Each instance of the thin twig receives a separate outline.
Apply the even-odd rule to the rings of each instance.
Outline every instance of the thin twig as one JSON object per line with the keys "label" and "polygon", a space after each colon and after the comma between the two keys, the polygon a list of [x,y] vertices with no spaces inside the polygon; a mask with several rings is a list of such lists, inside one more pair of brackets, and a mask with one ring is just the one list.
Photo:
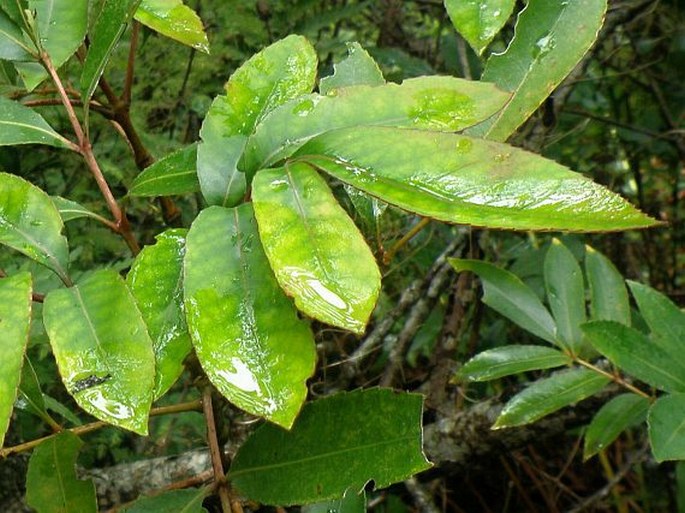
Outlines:
{"label": "thin twig", "polygon": [[207,436],[216,487],[221,503],[223,513],[232,513],[231,502],[228,491],[226,479],[223,467],[223,454],[218,442],[211,395],[212,391],[210,386],[207,386],[203,392],[202,406],[207,426]]}
{"label": "thin twig", "polygon": [[135,63],[135,57],[139,35],[140,29],[140,24],[138,21],[134,20],[132,24],[132,29],[125,79],[124,87],[121,99],[128,109],[131,104],[131,100]]}
{"label": "thin twig", "polygon": [[643,391],[626,381],[621,377],[605,370],[595,365],[580,358],[575,358],[575,362],[582,366],[594,371],[607,377],[619,385],[636,394],[647,399],[652,400],[653,396]]}

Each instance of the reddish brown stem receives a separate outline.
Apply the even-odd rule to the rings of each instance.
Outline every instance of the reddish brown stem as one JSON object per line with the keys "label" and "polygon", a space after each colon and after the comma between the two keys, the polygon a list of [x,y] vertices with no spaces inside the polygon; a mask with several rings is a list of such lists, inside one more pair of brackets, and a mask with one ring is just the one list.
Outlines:
{"label": "reddish brown stem", "polygon": [[216,486],[217,491],[220,499],[223,513],[232,513],[230,497],[228,491],[226,479],[223,467],[223,455],[218,442],[211,395],[211,387],[207,386],[203,392],[203,397],[202,401],[204,414],[207,426],[207,435]]}

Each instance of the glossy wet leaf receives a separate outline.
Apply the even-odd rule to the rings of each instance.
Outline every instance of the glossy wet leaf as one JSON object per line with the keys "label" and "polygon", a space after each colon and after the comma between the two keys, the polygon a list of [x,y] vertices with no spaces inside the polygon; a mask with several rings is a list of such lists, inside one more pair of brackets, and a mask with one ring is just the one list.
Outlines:
{"label": "glossy wet leaf", "polygon": [[495,228],[528,230],[606,231],[639,228],[657,225],[656,221],[641,213],[618,195],[563,166],[534,154],[510,146],[455,134],[382,127],[357,127],[327,133],[317,137],[299,150],[297,155],[343,181],[385,201],[409,211],[448,222]]}
{"label": "glossy wet leaf", "polygon": [[58,211],[47,194],[37,187],[15,175],[0,173],[0,243],[8,246],[21,252],[30,258],[51,269],[64,280],[67,280],[68,250],[66,238],[62,236],[63,223]]}
{"label": "glossy wet leaf", "polygon": [[569,356],[555,349],[541,346],[525,345],[512,345],[484,351],[472,358],[461,367],[457,374],[457,378],[473,381],[485,381],[533,370],[547,369],[571,364],[572,360]]}
{"label": "glossy wet leaf", "polygon": [[590,293],[590,319],[595,320],[606,320],[615,321],[629,326],[631,322],[630,304],[627,289],[623,277],[609,259],[591,247],[586,246],[585,267]]}
{"label": "glossy wet leaf", "polygon": [[385,80],[377,64],[365,49],[364,50],[358,42],[348,43],[348,54],[345,59],[334,65],[334,73],[330,76],[325,77],[320,80],[319,88],[319,92],[324,95],[331,94],[337,89],[350,86],[359,85],[375,86],[384,84]]}
{"label": "glossy wet leaf", "polygon": [[627,281],[630,290],[637,303],[641,315],[651,330],[652,339],[674,358],[681,359],[685,348],[685,313],[666,296],[652,288],[633,281]]}
{"label": "glossy wet leaf", "polygon": [[547,252],[544,263],[544,276],[548,302],[556,323],[558,340],[576,355],[583,349],[583,337],[580,325],[586,321],[585,298],[585,289],[583,275],[580,266],[572,253],[557,239],[553,239],[552,243]]}
{"label": "glossy wet leaf", "polygon": [[10,99],[0,97],[0,146],[26,144],[42,144],[62,148],[69,148],[69,142],[63,137],[52,129],[42,116],[30,108]]}
{"label": "glossy wet leaf", "polygon": [[58,196],[52,196],[51,199],[58,211],[64,223],[72,220],[86,217],[94,219],[102,222],[106,220],[103,217],[89,210],[82,205],[74,201]]}
{"label": "glossy wet leaf", "polygon": [[[53,64],[56,69],[60,68],[76,51],[83,42],[87,31],[88,15],[88,0],[28,0],[28,6],[34,13],[37,31],[37,37],[40,41],[42,46],[48,53]],[[43,66],[35,62],[17,63],[15,66],[24,83],[27,90],[31,91],[45,79],[49,76]]]}
{"label": "glossy wet leaf", "polygon": [[651,407],[648,414],[649,437],[653,455],[658,462],[670,460],[685,460],[685,393],[662,395]]}
{"label": "glossy wet leaf", "polygon": [[610,379],[594,371],[583,368],[576,368],[559,372],[549,377],[538,380],[534,382],[507,402],[494,425],[493,429],[525,425],[533,422],[562,408],[576,403],[599,392],[609,383]]}
{"label": "glossy wet leaf", "polygon": [[105,0],[94,24],[89,34],[89,45],[80,79],[81,97],[85,106],[89,105],[89,101],[110,58],[126,27],[138,6],[141,0]]}
{"label": "glossy wet leaf", "polygon": [[2,333],[2,343],[0,343],[0,447],[2,447],[20,382],[25,349],[28,341],[32,304],[31,300],[32,282],[30,273],[21,273],[16,275],[0,279],[0,333]]}
{"label": "glossy wet leaf", "polygon": [[200,190],[197,173],[197,144],[195,143],[168,155],[154,163],[141,172],[134,180],[128,193],[134,196],[161,196],[187,194],[196,192]]}
{"label": "glossy wet leaf", "polygon": [[602,25],[607,7],[607,0],[581,0],[569,1],[530,0],[519,14],[516,24],[514,37],[505,52],[492,55],[487,61],[481,80],[495,83],[504,90],[514,93],[512,101],[492,118],[466,132],[496,141],[504,141],[526,120],[573,69],[594,42]]}
{"label": "glossy wet leaf", "polygon": [[358,493],[353,490],[347,490],[342,498],[325,501],[302,506],[301,513],[366,513],[367,509],[367,501],[365,491]]}
{"label": "glossy wet leaf", "polygon": [[89,274],[74,287],[54,290],[47,294],[43,308],[43,319],[64,385],[80,407],[92,415],[104,421],[140,434],[147,434],[147,421],[152,399],[155,371],[155,359],[150,338],[134,299],[122,278],[113,270],[98,270]]}
{"label": "glossy wet leaf", "polygon": [[593,321],[582,326],[583,331],[590,342],[597,350],[625,372],[642,381],[661,390],[672,392],[685,392],[685,365],[680,358],[675,358],[641,332],[619,323],[611,321]]}
{"label": "glossy wet leaf", "polygon": [[316,83],[317,59],[315,50],[307,40],[300,36],[291,35],[271,45],[249,59],[231,76],[225,87],[226,93],[215,98],[203,123],[200,135],[202,140],[198,147],[197,162],[197,172],[203,196],[210,205],[232,206],[241,202],[246,190],[246,176],[236,168],[242,156],[248,136],[253,132],[256,125],[271,110],[291,99],[310,92]]}
{"label": "glossy wet leaf", "polygon": [[185,252],[185,243],[186,229],[171,229],[156,236],[156,244],[144,248],[137,256],[127,277],[127,282],[144,320],[151,338],[155,355],[156,371],[153,400],[159,398],[173,385],[184,370],[184,360],[191,350],[191,343],[186,322],[183,301],[183,259]]}
{"label": "glossy wet leaf", "polygon": [[77,478],[75,465],[78,453],[83,443],[78,437],[70,432],[66,431],[52,437],[41,443],[34,451],[29,461],[27,480],[26,503],[40,513],[97,513],[95,487],[92,480],[81,480]]}
{"label": "glossy wet leaf", "polygon": [[636,394],[627,393],[613,398],[599,409],[592,420],[585,434],[583,458],[586,460],[608,447],[624,431],[629,428],[645,421],[650,404],[649,400]]}
{"label": "glossy wet leaf", "polygon": [[553,344],[557,343],[555,322],[552,317],[533,291],[514,274],[489,263],[478,260],[456,259],[449,259],[450,264],[458,271],[471,271],[478,275],[482,282],[484,294],[482,300],[486,304],[527,331]]}
{"label": "glossy wet leaf", "polygon": [[36,52],[35,48],[32,44],[27,42],[19,26],[2,10],[0,10],[0,60],[21,61],[35,60],[31,54]]}
{"label": "glossy wet leaf", "polygon": [[476,53],[480,55],[499,32],[506,22],[513,11],[515,0],[445,0],[444,3],[448,14],[456,29],[472,47]]}
{"label": "glossy wet leaf", "polygon": [[209,53],[209,45],[202,21],[195,11],[186,5],[180,0],[141,0],[134,17],[137,21],[163,35],[202,52]]}
{"label": "glossy wet leaf", "polygon": [[232,403],[250,413],[258,415],[287,428],[291,426],[307,395],[306,380],[313,374],[316,357],[313,336],[307,323],[298,318],[295,308],[278,285],[262,248],[251,205],[245,204],[236,208],[211,207],[201,212],[192,225],[187,237],[185,263],[185,304],[189,329],[198,359],[211,382]]}
{"label": "glossy wet leaf", "polygon": [[261,427],[241,446],[233,461],[228,477],[240,493],[250,499],[269,505],[305,504],[343,497],[344,493],[359,493],[372,478],[376,488],[383,488],[430,467],[422,452],[422,433],[421,429],[422,399],[419,395],[393,391],[388,389],[369,389],[329,396],[306,405],[290,432],[269,424]]}
{"label": "glossy wet leaf", "polygon": [[[273,164],[289,156],[309,140],[323,133],[338,129],[363,125],[401,127],[450,132],[457,131],[474,124],[490,116],[502,107],[509,98],[508,94],[497,89],[491,84],[442,76],[428,76],[405,80],[401,85],[391,83],[373,86],[363,85],[341,88],[326,96],[314,94],[292,100],[271,112],[257,127],[247,146],[243,160],[243,169],[253,171]],[[377,141],[378,148],[383,147],[384,141]]]}
{"label": "glossy wet leaf", "polygon": [[149,497],[145,497],[137,500],[133,505],[123,510],[124,513],[207,513],[206,509],[201,506],[204,499],[209,493],[208,489],[204,488],[199,490],[195,489],[176,490],[165,492],[161,494]]}
{"label": "glossy wet leaf", "polygon": [[323,322],[359,333],[363,332],[376,303],[380,289],[380,274],[374,257],[356,226],[338,203],[325,181],[316,171],[306,164],[292,164],[282,168],[261,171],[254,177],[252,197],[262,244],[280,286],[293,298],[298,309]]}

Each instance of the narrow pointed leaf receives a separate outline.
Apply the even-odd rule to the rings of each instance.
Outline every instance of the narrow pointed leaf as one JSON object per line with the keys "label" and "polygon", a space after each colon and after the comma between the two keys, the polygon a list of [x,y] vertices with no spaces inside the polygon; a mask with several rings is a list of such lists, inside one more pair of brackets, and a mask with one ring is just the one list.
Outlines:
{"label": "narrow pointed leaf", "polygon": [[197,174],[197,144],[193,144],[168,155],[148,167],[135,178],[128,193],[134,196],[162,196],[193,193],[200,190]]}
{"label": "narrow pointed leaf", "polygon": [[482,282],[484,291],[483,302],[527,331],[553,344],[557,344],[555,323],[552,317],[533,291],[514,274],[483,261],[460,259],[449,259],[450,264],[458,271],[471,271],[478,275]]}
{"label": "narrow pointed leaf", "polygon": [[188,324],[197,356],[210,381],[229,400],[237,406],[287,428],[291,426],[306,397],[305,381],[313,372],[316,358],[313,336],[307,324],[298,318],[295,309],[276,282],[261,245],[251,205],[246,204],[234,209],[211,207],[201,212],[192,225],[187,237],[184,270],[185,304]]}
{"label": "narrow pointed leaf", "polygon": [[51,269],[64,280],[68,280],[66,269],[68,264],[68,249],[66,239],[61,235],[63,223],[58,211],[47,194],[23,179],[11,174],[0,173],[0,244],[4,244],[23,253],[30,258]]}
{"label": "narrow pointed leaf", "polygon": [[170,491],[155,496],[138,499],[133,505],[125,509],[123,513],[206,513],[207,511],[202,505],[204,499],[210,491],[206,488],[198,490],[192,489]]}
{"label": "narrow pointed leaf", "polygon": [[318,173],[306,164],[294,164],[281,168],[261,171],[254,177],[252,197],[261,240],[272,268],[280,285],[295,301],[297,307],[310,316],[327,323],[359,333],[363,332],[375,305],[380,289],[380,274],[374,257],[356,226],[337,202],[325,181]]}
{"label": "narrow pointed leaf", "polygon": [[545,257],[544,266],[545,285],[547,294],[547,299],[556,323],[558,340],[567,348],[571,350],[574,354],[578,354],[583,347],[583,337],[580,325],[586,321],[585,298],[585,287],[581,268],[572,253],[558,239],[554,239]]}
{"label": "narrow pointed leaf", "polygon": [[340,62],[334,65],[334,71],[333,75],[322,78],[319,85],[319,90],[321,94],[326,95],[334,93],[336,89],[357,85],[375,86],[384,84],[385,80],[377,64],[369,54],[358,43],[348,43],[348,56]]}
{"label": "narrow pointed leaf", "polygon": [[273,109],[291,99],[310,92],[314,86],[317,67],[317,53],[306,39],[300,36],[291,35],[271,45],[248,60],[231,76],[225,87],[226,93],[215,98],[203,123],[200,135],[202,140],[197,149],[197,172],[203,196],[210,205],[232,206],[239,203],[246,191],[246,176],[236,168],[244,150],[247,139],[259,121]]}
{"label": "narrow pointed leaf", "polygon": [[622,324],[611,321],[593,321],[582,326],[583,331],[590,342],[597,350],[625,372],[650,385],[665,391],[676,392],[685,392],[685,365],[680,358],[675,358],[640,332]]}
{"label": "narrow pointed leaf", "polygon": [[62,148],[70,148],[69,142],[51,128],[41,115],[30,108],[14,101],[0,96],[0,146],[24,144],[42,144]]}
{"label": "narrow pointed leaf", "polygon": [[93,480],[81,480],[77,478],[75,465],[79,450],[83,443],[77,436],[67,431],[54,436],[40,444],[34,451],[28,463],[26,503],[40,513],[97,513],[97,506],[95,488]]}
{"label": "narrow pointed leaf", "polygon": [[640,212],[616,194],[563,166],[534,154],[505,145],[455,134],[382,127],[358,127],[327,133],[317,137],[299,150],[297,155],[343,181],[389,203],[422,215],[449,222],[496,228],[528,230],[610,231],[653,226],[659,223]]}
{"label": "narrow pointed leaf", "polygon": [[186,229],[172,229],[159,234],[155,245],[145,247],[136,258],[127,277],[127,283],[137,303],[151,338],[155,355],[156,371],[153,400],[162,396],[175,382],[184,370],[184,360],[192,348],[186,323],[183,301],[183,259],[185,252],[185,243]]}
{"label": "narrow pointed leaf", "polygon": [[41,419],[48,424],[53,426],[57,424],[49,415],[38,377],[28,357],[26,355],[21,374],[21,381],[19,385],[19,396],[15,406],[27,411]]}
{"label": "narrow pointed leaf", "polygon": [[586,245],[585,269],[590,291],[590,312],[592,320],[603,320],[619,322],[627,326],[631,326],[631,317],[628,293],[623,277],[608,258]]}
{"label": "narrow pointed leaf", "polygon": [[510,16],[515,4],[515,0],[445,0],[444,2],[449,16],[456,29],[479,56],[499,32]]}
{"label": "narrow pointed leaf", "polygon": [[105,218],[89,210],[82,205],[74,201],[58,196],[52,196],[51,199],[58,211],[64,223],[72,220],[86,217],[94,219],[100,222],[107,222]]}
{"label": "narrow pointed leaf", "polygon": [[105,0],[99,13],[94,25],[89,34],[90,45],[89,45],[80,80],[81,96],[83,103],[87,108],[90,99],[107,64],[113,51],[141,0]]}
{"label": "narrow pointed leaf", "polygon": [[528,371],[552,368],[571,364],[572,360],[569,356],[555,349],[540,346],[526,345],[513,345],[484,351],[472,358],[462,366],[457,375],[459,379],[467,379],[471,381],[487,381],[510,375],[516,374]]}
{"label": "narrow pointed leaf", "polygon": [[122,278],[112,270],[99,270],[88,275],[76,286],[66,289],[56,289],[46,295],[43,310],[43,319],[64,385],[82,409],[104,421],[143,435],[147,434],[147,421],[151,403],[155,372],[155,364],[152,342],[133,298]]}
{"label": "narrow pointed leaf", "polygon": [[653,455],[658,462],[670,460],[685,460],[685,394],[681,393],[665,395],[657,399],[650,409],[648,415],[649,437]]}
{"label": "narrow pointed leaf", "polygon": [[209,45],[202,21],[194,10],[183,4],[182,0],[142,0],[135,14],[135,19],[144,25],[167,37],[205,53],[209,53]]}
{"label": "narrow pointed leaf", "polygon": [[514,38],[503,53],[491,55],[480,79],[497,84],[501,88],[514,94],[510,103],[492,118],[468,131],[469,135],[479,136],[497,141],[504,141],[526,120],[573,69],[594,42],[602,25],[607,7],[607,0],[577,0],[570,2],[542,0],[530,0],[517,19]]}
{"label": "narrow pointed leaf", "polygon": [[302,506],[301,513],[366,513],[367,509],[367,501],[365,492],[363,491],[359,494],[352,490],[347,490],[342,498],[330,500]]}
{"label": "narrow pointed leaf", "polygon": [[610,382],[609,378],[591,370],[583,368],[576,368],[557,373],[549,377],[536,381],[507,402],[494,425],[493,429],[525,425],[533,422],[562,408],[576,403],[602,390]]}
{"label": "narrow pointed leaf", "polygon": [[624,431],[629,428],[645,421],[650,404],[649,400],[636,394],[622,394],[612,399],[597,411],[585,434],[584,450],[583,459],[588,459],[607,447]]}
{"label": "narrow pointed leaf", "polygon": [[[243,169],[253,171],[273,164],[289,156],[309,140],[321,134],[333,130],[363,125],[411,128],[451,132],[460,130],[489,117],[502,107],[510,96],[488,83],[471,81],[450,77],[426,76],[406,80],[400,85],[392,83],[374,86],[361,85],[342,88],[327,96],[313,94],[293,100],[276,109],[263,120],[248,143],[243,161]],[[384,142],[378,141],[378,147],[382,147]]]}
{"label": "narrow pointed leaf", "polygon": [[0,10],[0,59],[14,61],[29,61],[35,59],[30,53],[36,53],[35,47],[31,44],[27,42],[19,26],[2,10]]}
{"label": "narrow pointed leaf", "polygon": [[0,331],[2,338],[0,345],[0,447],[2,447],[20,382],[25,349],[28,341],[31,313],[31,305],[32,280],[30,273],[23,273],[0,279]]}
{"label": "narrow pointed leaf", "polygon": [[346,493],[359,493],[372,478],[376,488],[383,488],[430,467],[422,452],[422,437],[421,426],[422,400],[419,395],[397,392],[387,389],[371,389],[333,395],[306,405],[290,432],[268,424],[261,427],[241,446],[232,464],[229,477],[238,490],[248,498],[265,504],[278,505],[304,504],[342,497]]}
{"label": "narrow pointed leaf", "polygon": [[650,329],[654,341],[658,344],[674,358],[681,359],[685,345],[685,314],[669,298],[650,287],[631,281],[627,281],[629,288],[639,307],[640,313]]}

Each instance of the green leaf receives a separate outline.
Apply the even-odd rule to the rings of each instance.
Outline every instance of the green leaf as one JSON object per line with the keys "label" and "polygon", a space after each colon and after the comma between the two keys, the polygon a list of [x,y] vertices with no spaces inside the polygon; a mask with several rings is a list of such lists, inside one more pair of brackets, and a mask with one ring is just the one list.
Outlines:
{"label": "green leaf", "polygon": [[657,462],[669,460],[685,460],[685,393],[663,395],[651,407],[648,414],[649,437],[653,455]]}
{"label": "green leaf", "polygon": [[151,403],[155,372],[155,364],[152,342],[133,298],[122,278],[113,270],[98,270],[88,275],[76,286],[66,289],[57,289],[47,293],[43,308],[43,319],[64,385],[80,407],[101,420],[143,435],[147,434],[147,421]]}
{"label": "green leaf", "polygon": [[[319,135],[333,130],[364,125],[399,127],[451,132],[460,130],[489,117],[502,107],[509,98],[508,94],[499,90],[491,84],[443,76],[428,76],[405,80],[401,85],[391,83],[374,86],[361,85],[342,88],[327,96],[313,94],[292,100],[271,112],[257,127],[247,146],[241,169],[252,171],[271,165],[289,156],[308,141]],[[378,140],[377,147],[383,147],[383,142]]]}
{"label": "green leaf", "polygon": [[330,500],[302,506],[301,513],[366,513],[367,509],[367,501],[365,491],[363,491],[359,494],[352,490],[347,490],[342,498]]}
{"label": "green leaf", "polygon": [[197,173],[203,196],[210,205],[232,206],[241,202],[246,190],[246,176],[236,168],[242,155],[247,139],[259,121],[274,108],[291,99],[310,92],[315,84],[317,65],[316,51],[306,39],[300,36],[291,35],[271,45],[248,60],[231,76],[225,87],[226,94],[215,98],[203,123],[200,135],[202,139],[197,151]]}
{"label": "green leaf", "polygon": [[163,196],[193,193],[200,190],[197,173],[197,142],[168,155],[154,163],[141,172],[134,180],[128,193],[134,196]]}
{"label": "green leaf", "polygon": [[553,344],[557,344],[556,328],[552,317],[533,291],[516,276],[510,272],[499,268],[489,263],[478,260],[454,259],[449,259],[450,264],[458,271],[471,271],[478,275],[483,285],[484,294],[482,301],[489,306],[527,331]]}
{"label": "green leaf", "polygon": [[306,380],[313,373],[316,357],[313,336],[307,324],[298,318],[295,308],[281,290],[272,273],[260,242],[251,205],[246,204],[234,209],[211,207],[201,212],[192,225],[187,237],[185,263],[185,307],[191,337],[199,360],[209,379],[225,397],[240,408],[288,428],[292,425],[307,395]]}
{"label": "green leaf", "polygon": [[586,245],[585,269],[590,291],[590,312],[592,320],[602,320],[615,321],[630,326],[631,322],[630,304],[627,289],[623,277],[608,258]]}
{"label": "green leaf", "polygon": [[480,80],[496,83],[501,89],[514,93],[512,100],[492,118],[471,129],[467,133],[497,141],[505,141],[538,107],[564,78],[571,72],[594,42],[602,25],[607,6],[606,0],[577,0],[570,2],[542,0],[530,0],[519,14],[515,29],[515,35],[504,53],[492,55],[487,62]]}
{"label": "green leaf", "polygon": [[156,236],[156,245],[145,247],[136,258],[127,277],[127,283],[137,303],[152,340],[156,364],[156,375],[153,396],[153,400],[159,398],[173,385],[184,370],[184,360],[192,348],[185,317],[183,301],[183,259],[185,252],[185,238],[187,230],[181,229],[170,229]]}
{"label": "green leaf", "polygon": [[348,55],[345,59],[334,65],[334,71],[333,75],[325,77],[320,80],[319,89],[320,93],[324,95],[332,94],[339,88],[357,85],[377,86],[385,84],[385,80],[377,64],[369,54],[358,43],[354,42],[347,44]]}
{"label": "green leaf", "polygon": [[14,101],[0,96],[0,146],[26,144],[43,144],[61,148],[71,148],[70,142],[52,129],[41,115],[30,108]]}
{"label": "green leaf", "polygon": [[578,354],[583,348],[583,337],[580,325],[586,321],[585,298],[585,289],[582,271],[573,254],[556,237],[547,252],[544,263],[544,271],[547,299],[556,323],[557,331],[557,336],[560,342],[574,354]]}
{"label": "green leaf", "polygon": [[645,335],[637,330],[613,321],[593,321],[582,326],[583,332],[594,347],[602,354],[621,369],[648,384],[662,390],[672,392],[685,392],[685,367],[680,358],[675,358],[653,342]]}
{"label": "green leaf", "polygon": [[209,54],[209,45],[202,21],[194,10],[183,4],[182,0],[142,0],[135,14],[135,19],[144,25],[167,37],[205,53]]}
{"label": "green leaf", "polygon": [[493,429],[517,426],[528,424],[569,405],[574,404],[600,391],[609,383],[610,379],[594,371],[583,368],[576,368],[559,372],[549,377],[534,382],[507,402],[494,425]]}
{"label": "green leaf", "polygon": [[571,364],[572,360],[569,356],[555,349],[540,346],[526,345],[512,345],[484,351],[472,358],[462,366],[457,375],[459,379],[467,379],[473,381],[486,381],[510,375],[528,371],[552,368]]}
{"label": "green leaf", "polygon": [[0,173],[0,244],[4,244],[23,253],[30,258],[51,269],[65,282],[69,282],[66,270],[68,265],[68,250],[66,238],[61,235],[63,223],[58,211],[46,193],[19,177],[10,174]]}
{"label": "green leaf", "polygon": [[583,457],[585,461],[607,447],[625,430],[645,421],[650,404],[648,399],[635,394],[628,393],[615,397],[607,403],[596,413],[585,434],[584,452]]}
{"label": "green leaf", "polygon": [[63,221],[66,222],[76,219],[87,217],[97,220],[101,222],[107,223],[107,220],[103,217],[87,209],[87,208],[76,202],[59,196],[52,196],[51,199],[58,211]]}
{"label": "green leaf", "polygon": [[299,150],[297,155],[343,181],[389,203],[422,215],[449,222],[496,228],[532,230],[609,231],[653,226],[659,223],[641,213],[616,194],[563,166],[534,154],[505,145],[455,134],[382,127],[357,127],[327,133],[317,137]]}
{"label": "green leaf", "polygon": [[90,99],[97,86],[99,80],[118,42],[133,14],[141,0],[105,0],[89,35],[90,43],[80,79],[81,97],[86,109]]}
{"label": "green leaf", "polygon": [[152,497],[147,497],[139,499],[131,506],[125,509],[123,513],[206,513],[207,511],[202,505],[204,498],[208,495],[209,491],[206,487],[198,490],[194,489],[178,490],[169,491]]}
{"label": "green leaf", "polygon": [[306,314],[324,322],[359,333],[363,332],[376,303],[380,289],[380,274],[374,257],[356,226],[337,202],[324,179],[308,165],[297,163],[282,168],[258,171],[253,182],[252,196],[262,244],[278,282],[288,295],[294,298],[296,306]]}
{"label": "green leaf", "polygon": [[233,461],[229,478],[238,490],[248,498],[265,504],[280,505],[304,504],[342,497],[347,490],[358,494],[372,478],[378,490],[430,467],[422,452],[422,434],[421,427],[422,399],[419,395],[393,391],[388,389],[369,389],[329,396],[306,405],[290,432],[268,424],[261,427],[241,446]]}
{"label": "green leaf", "polygon": [[28,340],[31,315],[31,305],[32,281],[30,273],[21,273],[14,276],[0,279],[0,331],[2,335],[2,343],[0,343],[0,448],[3,444],[5,435],[8,428],[14,402],[21,379],[21,373],[25,350]]}
{"label": "green leaf", "polygon": [[659,345],[675,359],[681,359],[685,345],[685,315],[669,298],[650,287],[628,280],[628,285],[637,303],[640,313],[650,329],[654,341]]}
{"label": "green leaf", "polygon": [[515,4],[515,0],[444,0],[446,10],[456,29],[472,47],[476,53],[480,55],[499,32],[510,16]]}
{"label": "green leaf", "polygon": [[[87,31],[88,13],[88,0],[29,0],[28,7],[35,13],[36,29],[36,36],[44,50],[46,50],[55,68],[61,67],[76,51],[84,40]],[[25,63],[14,63],[21,77],[27,90],[31,91],[45,79],[48,75],[42,65],[36,62],[29,62]]]}
{"label": "green leaf", "polygon": [[75,465],[79,450],[83,443],[76,435],[66,431],[52,437],[40,444],[34,451],[29,461],[27,477],[27,484],[26,503],[40,513],[95,513],[97,509],[95,487],[92,480],[79,480],[76,474]]}
{"label": "green leaf", "polygon": [[[31,362],[27,356],[25,356],[21,374],[21,380],[19,386],[19,397],[16,403],[16,407],[27,411],[41,419],[49,425],[53,426],[57,424],[48,413],[46,404],[37,375]],[[2,444],[0,439],[0,447]]]}
{"label": "green leaf", "polygon": [[0,59],[14,61],[26,61],[35,60],[35,57],[31,54],[36,52],[35,47],[31,44],[27,42],[21,30],[7,14],[2,10],[0,10]]}

